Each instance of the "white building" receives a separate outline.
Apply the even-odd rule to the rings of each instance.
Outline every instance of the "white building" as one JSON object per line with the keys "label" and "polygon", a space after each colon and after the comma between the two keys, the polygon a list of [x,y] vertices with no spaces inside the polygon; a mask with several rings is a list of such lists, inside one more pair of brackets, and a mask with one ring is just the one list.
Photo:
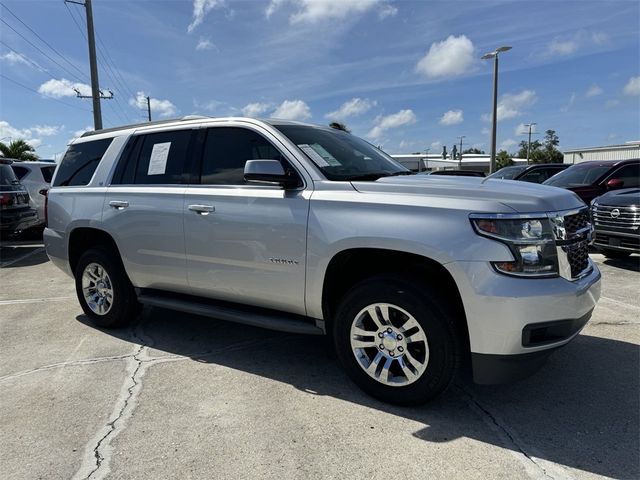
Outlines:
{"label": "white building", "polygon": [[[416,171],[425,171],[449,169],[461,169],[488,172],[490,164],[490,154],[464,154],[461,160],[445,159],[439,154],[393,154],[392,157],[409,169]],[[526,159],[513,158],[514,164],[521,164],[526,163]]]}
{"label": "white building", "polygon": [[623,144],[606,146],[592,147],[564,151],[564,163],[568,163],[572,164],[586,161],[601,160],[623,160],[640,158],[640,141],[631,141]]}

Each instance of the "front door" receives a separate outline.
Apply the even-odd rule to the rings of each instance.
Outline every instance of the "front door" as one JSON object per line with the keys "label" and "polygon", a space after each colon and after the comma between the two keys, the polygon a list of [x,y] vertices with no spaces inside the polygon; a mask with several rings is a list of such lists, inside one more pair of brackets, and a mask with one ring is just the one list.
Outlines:
{"label": "front door", "polygon": [[310,190],[305,189],[302,180],[298,189],[286,190],[277,186],[247,184],[244,179],[244,162],[253,159],[279,159],[286,168],[291,168],[282,153],[260,133],[251,129],[236,127],[212,127],[205,134],[201,167],[195,183],[186,188],[184,203],[184,218],[188,281],[193,293],[201,296],[304,314],[306,235]]}

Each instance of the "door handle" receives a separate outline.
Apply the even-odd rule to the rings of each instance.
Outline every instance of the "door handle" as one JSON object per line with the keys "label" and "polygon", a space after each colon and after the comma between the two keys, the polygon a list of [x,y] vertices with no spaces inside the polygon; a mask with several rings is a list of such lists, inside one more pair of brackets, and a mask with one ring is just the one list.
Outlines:
{"label": "door handle", "polygon": [[195,205],[190,205],[189,204],[188,209],[200,215],[207,215],[215,211],[215,207],[211,205],[193,204]]}
{"label": "door handle", "polygon": [[113,200],[109,202],[109,206],[116,209],[117,210],[121,210],[129,206],[129,202],[125,201]]}

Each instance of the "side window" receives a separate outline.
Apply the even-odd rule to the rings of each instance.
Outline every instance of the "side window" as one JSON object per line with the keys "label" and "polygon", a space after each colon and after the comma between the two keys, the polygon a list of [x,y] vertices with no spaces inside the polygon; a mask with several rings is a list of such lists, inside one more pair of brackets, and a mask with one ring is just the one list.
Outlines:
{"label": "side window", "polygon": [[548,178],[544,169],[538,168],[540,169],[534,169],[522,176],[517,180],[533,183],[541,183]]}
{"label": "side window", "polygon": [[219,127],[208,129],[203,154],[201,173],[201,183],[213,185],[245,185],[244,174],[244,168],[247,160],[258,159],[268,159],[279,160],[286,169],[284,158],[276,148],[267,140],[256,132],[244,128]]}
{"label": "side window", "polygon": [[640,164],[633,164],[631,165],[627,165],[622,167],[615,172],[608,178],[613,179],[621,179],[624,183],[622,188],[627,188],[636,187],[640,186]]}
{"label": "side window", "polygon": [[46,183],[51,183],[52,178],[55,171],[56,166],[48,166],[46,167],[42,167],[41,170],[43,178]]}
{"label": "side window", "polygon": [[26,167],[16,166],[14,165],[10,168],[12,168],[15,174],[19,180],[21,180],[29,173],[29,169],[25,168]]}
{"label": "side window", "polygon": [[[192,130],[176,130],[143,135],[135,170],[134,184],[177,184],[182,183],[182,177],[188,157],[188,152]],[[131,162],[132,156],[128,160]]]}
{"label": "side window", "polygon": [[87,185],[90,181],[99,163],[107,149],[112,142],[112,138],[90,141],[74,144],[69,147],[62,160],[58,168],[58,172],[53,186],[76,186]]}

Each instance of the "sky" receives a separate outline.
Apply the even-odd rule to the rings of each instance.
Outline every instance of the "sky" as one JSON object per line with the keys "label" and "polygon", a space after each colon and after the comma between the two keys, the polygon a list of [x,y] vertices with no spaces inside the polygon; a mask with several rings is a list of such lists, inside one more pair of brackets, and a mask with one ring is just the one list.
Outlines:
{"label": "sky", "polygon": [[[345,123],[353,132],[392,153],[441,152],[444,144],[448,150],[464,135],[463,146],[489,151],[493,71],[493,61],[479,58],[503,44],[514,47],[500,56],[497,148],[516,152],[518,143],[526,138],[524,124],[537,122],[535,139],[541,139],[548,128],[558,132],[561,149],[614,144],[640,140],[640,2],[635,0],[599,1],[535,1],[271,0],[258,1],[244,0],[92,0],[97,38],[100,88],[107,97],[112,90],[114,98],[102,101],[104,128],[146,120],[146,97],[150,96],[153,119],[190,115],[275,117],[325,124],[333,120]],[[84,7],[61,0],[0,0],[0,140],[23,138],[32,143],[42,158],[59,158],[69,141],[94,127],[90,99],[76,98],[77,93],[89,95],[89,68]]]}

